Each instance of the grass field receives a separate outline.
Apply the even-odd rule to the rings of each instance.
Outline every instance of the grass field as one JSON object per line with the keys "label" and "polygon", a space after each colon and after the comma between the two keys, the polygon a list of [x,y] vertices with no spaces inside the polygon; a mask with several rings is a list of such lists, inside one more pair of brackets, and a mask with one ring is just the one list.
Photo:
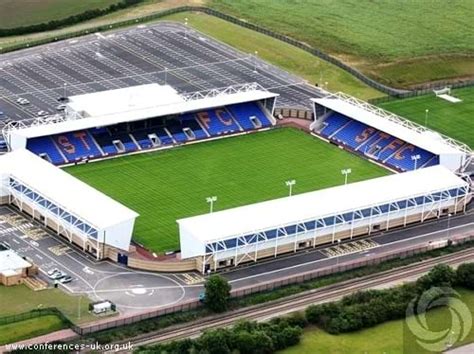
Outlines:
{"label": "grass field", "polygon": [[[327,333],[319,329],[310,329],[304,332],[302,342],[298,345],[290,348],[281,352],[283,354],[376,354],[382,353],[393,354],[410,352],[420,354],[425,353],[419,346],[415,346],[414,342],[415,338],[404,334],[404,320],[397,320],[388,322],[371,328],[347,334],[333,335]],[[444,330],[452,317],[448,308],[442,308],[433,310],[428,312],[426,317],[428,326],[431,330],[438,331]],[[474,292],[461,289],[457,289],[461,296],[462,301],[471,309],[471,313],[474,315]],[[474,327],[472,327],[470,332],[464,340],[455,344],[455,346],[474,342]],[[411,351],[407,351],[406,348],[411,348]]]}
{"label": "grass field", "polygon": [[[31,290],[24,285],[17,285],[19,286],[9,287],[0,286],[0,317],[12,315],[27,312],[34,309],[40,308],[57,307],[67,318],[73,322],[78,323],[88,322],[98,318],[88,313],[88,305],[90,301],[86,297],[82,297],[80,301],[78,297],[68,295],[59,289],[50,289],[36,292]],[[79,316],[79,308],[80,310],[80,319]]]}
{"label": "grass field", "polygon": [[428,118],[428,127],[467,144],[474,149],[474,87],[453,90],[452,95],[461,99],[461,103],[451,103],[442,99],[438,98],[433,94],[407,99],[387,102],[379,105],[383,108],[403,116],[423,125],[425,124],[425,110],[429,109]]}
{"label": "grass field", "polygon": [[474,15],[474,8],[471,0],[439,1],[435,0],[417,1],[403,1],[383,0],[379,1],[363,0],[316,1],[308,0],[288,1],[284,0],[210,0],[210,5],[214,8],[283,33],[338,56],[345,61],[388,83],[404,86],[415,83],[451,77],[470,76],[474,75],[474,40],[474,27],[471,22]]}
{"label": "grass field", "polygon": [[284,182],[289,179],[296,179],[295,194],[342,184],[343,180],[340,169],[350,167],[353,172],[350,176],[350,182],[389,174],[386,170],[363,159],[350,154],[295,129],[286,128],[192,145],[159,152],[122,157],[101,162],[66,168],[68,172],[133,209],[141,215],[137,220],[134,233],[135,240],[155,251],[164,251],[178,248],[178,232],[175,220],[181,218],[208,212],[208,206],[205,201],[206,197],[213,195],[219,197],[214,209],[219,210],[286,196],[288,192]]}
{"label": "grass field", "polygon": [[53,315],[48,315],[17,322],[5,325],[0,325],[0,345],[12,343],[34,337],[46,334],[65,328],[65,325],[61,319]]}
{"label": "grass field", "polygon": [[0,0],[0,28],[10,28],[35,24],[61,19],[92,9],[105,8],[121,0],[40,0]]}

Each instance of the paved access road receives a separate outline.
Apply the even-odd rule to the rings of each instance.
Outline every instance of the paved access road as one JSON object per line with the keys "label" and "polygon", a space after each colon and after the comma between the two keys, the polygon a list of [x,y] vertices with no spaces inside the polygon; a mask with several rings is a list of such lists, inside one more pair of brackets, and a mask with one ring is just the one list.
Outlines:
{"label": "paved access road", "polygon": [[[190,299],[196,299],[202,290],[205,278],[196,272],[170,274],[145,272],[133,270],[109,261],[96,262],[93,257],[89,256],[78,250],[66,240],[44,229],[30,218],[19,214],[9,207],[0,207],[0,242],[6,242],[21,255],[27,256],[40,266],[42,278],[52,283],[45,274],[49,269],[57,268],[71,275],[74,279],[71,283],[59,286],[71,294],[86,294],[93,300],[107,299],[115,302],[123,313],[142,312],[147,309],[169,306]],[[458,233],[474,231],[474,214],[472,209],[466,214],[452,217],[447,228],[447,218],[401,230],[385,233],[365,239],[371,242],[371,248],[348,251],[340,256],[331,256],[327,248],[300,252],[284,257],[249,265],[222,273],[227,278],[235,289],[322,267],[399,249],[412,245],[422,244],[451,237]]]}

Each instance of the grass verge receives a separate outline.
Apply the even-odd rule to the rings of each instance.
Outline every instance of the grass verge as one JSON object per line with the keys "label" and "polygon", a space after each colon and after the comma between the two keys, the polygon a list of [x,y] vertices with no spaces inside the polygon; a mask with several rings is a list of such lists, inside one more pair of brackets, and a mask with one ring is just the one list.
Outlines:
{"label": "grass verge", "polygon": [[57,331],[67,327],[65,323],[58,317],[53,315],[47,315],[4,325],[0,325],[0,345],[12,343]]}
{"label": "grass verge", "polygon": [[98,319],[88,312],[88,306],[90,301],[85,297],[77,297],[69,296],[59,289],[50,289],[39,291],[33,291],[24,285],[17,286],[9,287],[0,286],[0,296],[1,302],[0,313],[0,317],[17,314],[40,308],[56,307],[59,310],[71,321],[75,323],[83,323]]}
{"label": "grass verge", "polygon": [[[425,351],[416,342],[417,338],[409,333],[405,320],[403,319],[388,322],[369,328],[350,333],[335,335],[330,334],[315,327],[305,329],[301,342],[297,345],[280,352],[283,354],[306,354],[329,353],[335,354],[350,353],[358,354],[385,353],[411,353],[410,348],[416,348],[416,353],[434,353],[431,351]],[[445,330],[449,324],[446,319],[451,319],[453,315],[452,310],[448,307],[440,307],[442,308],[432,309],[426,313],[426,327],[433,333]],[[474,315],[474,291],[459,288],[455,290],[460,294],[460,300],[471,310],[471,315]],[[469,343],[474,342],[474,328],[471,328],[464,339],[455,343],[455,347]]]}

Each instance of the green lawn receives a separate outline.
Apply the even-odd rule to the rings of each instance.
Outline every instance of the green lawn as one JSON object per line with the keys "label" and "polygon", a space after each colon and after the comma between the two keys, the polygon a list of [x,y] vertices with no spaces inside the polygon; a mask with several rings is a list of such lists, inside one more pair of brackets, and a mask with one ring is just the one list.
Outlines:
{"label": "green lawn", "polygon": [[317,83],[321,85],[327,82],[327,88],[331,91],[342,91],[363,99],[367,99],[382,96],[380,92],[368,86],[341,69],[318,58],[298,48],[278,40],[217,18],[200,13],[183,13],[170,16],[164,19],[182,22],[188,17],[188,25],[243,52],[250,53],[257,51],[259,57],[285,70],[305,79],[311,84]]}
{"label": "green lawn", "polygon": [[176,219],[208,212],[208,206],[205,201],[206,197],[215,195],[219,198],[214,209],[219,210],[286,196],[288,192],[284,182],[289,179],[296,179],[295,194],[337,185],[344,182],[340,172],[341,168],[351,167],[353,172],[350,176],[350,181],[362,180],[389,174],[386,170],[336,147],[295,129],[286,128],[192,145],[169,150],[124,157],[66,168],[68,172],[126,205],[139,213],[134,232],[134,239],[155,251],[164,251],[178,248],[178,233]]}
{"label": "green lawn", "polygon": [[461,103],[451,103],[445,100],[438,98],[433,94],[407,99],[387,102],[379,105],[383,108],[403,116],[423,125],[425,124],[425,110],[429,109],[428,118],[428,127],[438,131],[451,137],[467,144],[474,149],[474,87],[452,90],[452,95],[461,99]]}
{"label": "green lawn", "polygon": [[66,327],[62,320],[56,316],[52,315],[48,315],[17,322],[5,325],[0,325],[0,345],[8,344],[46,334],[60,330]]}
{"label": "green lawn", "polygon": [[[88,305],[90,301],[85,297],[81,297],[81,301],[78,297],[68,295],[59,289],[51,289],[34,292],[24,285],[8,287],[0,286],[0,317],[12,315],[27,312],[31,310],[39,308],[56,307],[67,317],[73,322],[77,323],[87,322],[98,318],[88,313]],[[79,316],[79,304],[80,306],[80,319]]]}
{"label": "green lawn", "polygon": [[[280,353],[289,354],[374,354],[385,353],[389,354],[414,353],[418,354],[425,353],[421,348],[415,345],[415,337],[404,332],[404,320],[397,320],[388,322],[371,328],[347,334],[333,335],[327,333],[322,330],[313,328],[306,330],[300,344],[283,351]],[[428,328],[435,331],[441,331],[448,327],[452,315],[448,308],[440,308],[428,312],[426,317],[427,319]],[[461,294],[461,298],[474,316],[474,292],[461,289],[456,290]],[[463,341],[455,343],[455,346],[474,342],[474,325],[467,336]]]}
{"label": "green lawn", "polygon": [[120,2],[121,0],[33,0],[0,0],[0,28],[8,28],[31,25],[65,18],[91,9],[106,8],[112,4]]}
{"label": "green lawn", "polygon": [[[474,74],[474,48],[472,19],[474,15],[474,7],[471,0],[440,1],[436,0],[401,1],[385,0],[376,1],[368,0],[348,0],[326,1],[300,0],[296,1],[280,0],[210,0],[210,6],[235,16],[280,32],[336,55],[366,72],[391,84],[405,85],[449,77],[470,76]],[[410,75],[403,75],[410,70]]]}

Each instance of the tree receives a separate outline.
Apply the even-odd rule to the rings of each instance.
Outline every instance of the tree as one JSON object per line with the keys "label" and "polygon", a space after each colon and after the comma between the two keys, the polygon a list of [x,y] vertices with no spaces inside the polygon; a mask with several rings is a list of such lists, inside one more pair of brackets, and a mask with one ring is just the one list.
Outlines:
{"label": "tree", "polygon": [[217,330],[207,331],[199,338],[198,342],[198,346],[205,352],[209,354],[230,354],[231,352],[228,344],[229,340],[230,334],[227,329],[219,329]]}
{"label": "tree", "polygon": [[456,283],[459,285],[469,289],[474,289],[474,263],[463,263],[457,268],[456,273]]}
{"label": "tree", "polygon": [[454,283],[456,278],[456,274],[454,270],[450,266],[443,264],[439,264],[431,269],[429,273],[421,277],[417,280],[417,284],[423,289],[428,289],[435,286],[437,287],[444,286],[450,287]]}
{"label": "tree", "polygon": [[219,275],[213,275],[208,278],[205,284],[205,294],[204,303],[211,311],[216,312],[223,312],[227,310],[228,306],[228,301],[230,297],[230,293],[231,287],[226,279]]}

